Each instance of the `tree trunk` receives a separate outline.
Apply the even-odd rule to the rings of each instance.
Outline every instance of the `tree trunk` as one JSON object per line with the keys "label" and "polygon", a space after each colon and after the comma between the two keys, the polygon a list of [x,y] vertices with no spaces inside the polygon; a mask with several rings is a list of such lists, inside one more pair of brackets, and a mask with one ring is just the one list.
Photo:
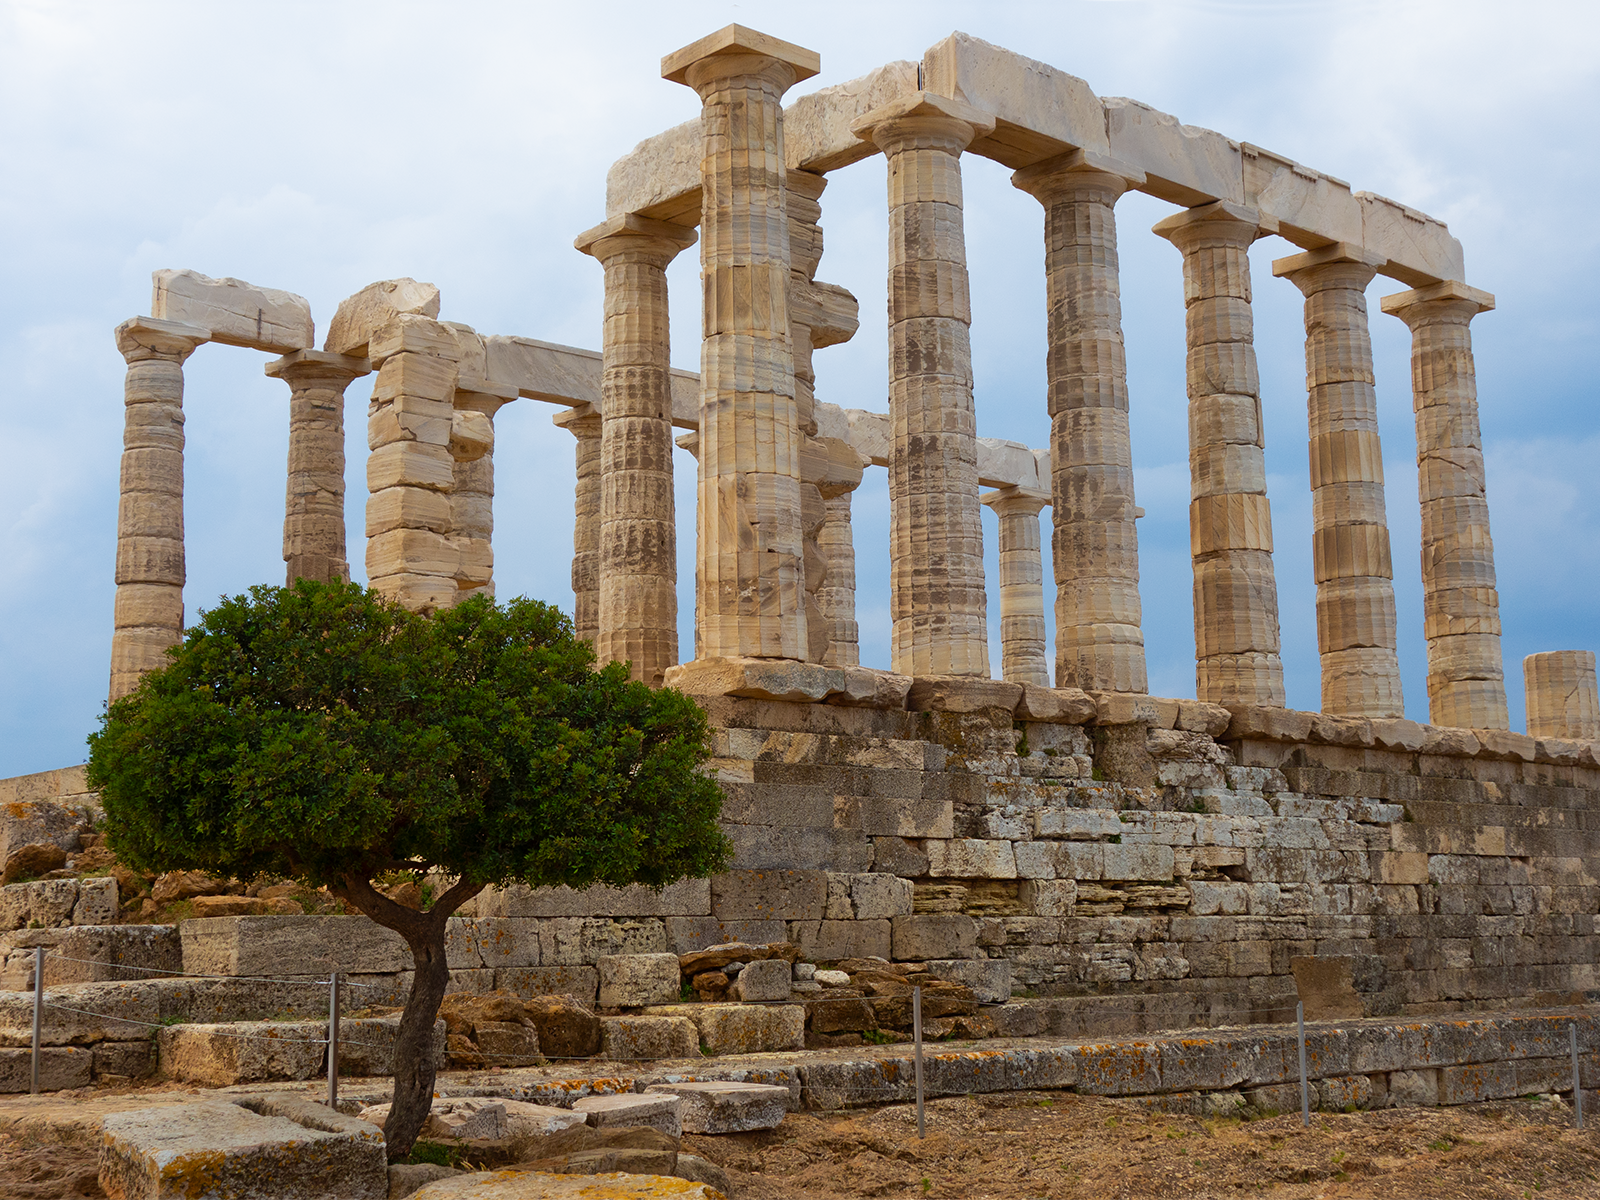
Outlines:
{"label": "tree trunk", "polygon": [[437,1072],[433,1038],[438,1011],[450,979],[445,946],[447,919],[484,886],[459,881],[438,897],[428,911],[420,912],[400,905],[376,890],[368,879],[351,876],[329,890],[379,924],[398,932],[406,941],[414,959],[414,981],[401,1017],[393,1058],[394,1091],[391,1109],[384,1130],[389,1161],[396,1162],[408,1157],[429,1114]]}

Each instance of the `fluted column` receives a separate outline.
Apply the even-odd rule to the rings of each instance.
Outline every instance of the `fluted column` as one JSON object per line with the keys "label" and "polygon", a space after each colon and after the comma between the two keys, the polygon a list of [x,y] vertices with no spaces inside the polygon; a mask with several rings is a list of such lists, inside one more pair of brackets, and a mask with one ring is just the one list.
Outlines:
{"label": "fluted column", "polygon": [[577,638],[594,643],[598,632],[598,577],[602,417],[588,406],[557,413],[552,422],[570,431],[576,439],[575,470],[575,515],[571,580],[574,597],[574,629]]}
{"label": "fluted column", "polygon": [[1253,333],[1248,249],[1259,233],[1255,210],[1227,202],[1217,202],[1170,216],[1153,227],[1182,251],[1186,315],[1191,477],[1190,515],[1197,667],[1197,698],[1212,703],[1282,707],[1285,703],[1271,525],[1264,464],[1264,438]]}
{"label": "fluted column", "polygon": [[496,385],[482,378],[462,375],[455,393],[451,448],[454,460],[451,496],[451,538],[458,552],[456,603],[478,593],[494,597],[493,504],[495,486],[494,445],[494,420],[500,408],[518,398],[515,388]]}
{"label": "fluted column", "polygon": [[344,412],[345,390],[351,381],[370,372],[366,359],[312,350],[299,350],[265,364],[266,375],[284,380],[291,388],[286,507],[283,546],[287,585],[303,578],[324,583],[349,581],[345,519],[345,485]]}
{"label": "fluted column", "polygon": [[663,77],[694,87],[703,104],[701,251],[703,308],[697,584],[698,628],[704,657],[750,656],[804,659],[807,650],[801,498],[800,425],[789,322],[790,250],[781,100],[786,89],[821,68],[816,53],[737,26],[731,26],[663,59]]}
{"label": "fluted column", "polygon": [[862,116],[851,129],[879,146],[887,160],[889,211],[889,404],[893,440],[890,452],[892,669],[902,674],[990,676],[970,341],[971,310],[964,240],[960,154],[973,139],[993,130],[993,118],[963,103],[926,93],[916,93]]}
{"label": "fluted column", "polygon": [[999,530],[999,592],[1001,616],[1002,677],[1010,682],[1050,686],[1043,593],[1042,543],[1039,514],[1050,501],[1050,495],[1016,486],[984,494],[980,500],[997,514]]}
{"label": "fluted column", "polygon": [[819,547],[827,563],[823,584],[818,591],[818,600],[828,636],[828,645],[821,661],[830,666],[859,666],[859,628],[855,613],[855,595],[856,579],[852,521],[852,491],[825,500],[826,516],[818,539]]}
{"label": "fluted column", "polygon": [[113,702],[135,689],[142,673],[166,665],[165,651],[182,640],[185,572],[184,499],[183,363],[210,334],[202,327],[138,316],[116,327],[116,343],[126,362],[124,448],[121,463],[109,700]]}
{"label": "fluted column", "polygon": [[694,230],[629,214],[611,220],[577,238],[577,248],[602,262],[605,273],[602,383],[601,493],[596,654],[598,663],[630,662],[632,678],[659,686],[667,668],[678,662],[675,503],[673,487],[669,318],[666,268],[678,252],[695,242]]}
{"label": "fluted column", "polygon": [[1412,329],[1412,382],[1417,435],[1424,625],[1428,648],[1428,692],[1431,723],[1442,726],[1493,729],[1509,728],[1500,635],[1501,627],[1469,323],[1474,316],[1495,306],[1493,295],[1454,281],[1384,297],[1381,310],[1401,318]]}
{"label": "fluted column", "polygon": [[1048,321],[1047,390],[1051,427],[1052,559],[1056,590],[1056,685],[1093,691],[1145,693],[1148,687],[1141,623],[1137,534],[1114,205],[1132,182],[1143,182],[1138,170],[1076,151],[1016,172],[1012,184],[1036,197],[1044,207]]}
{"label": "fluted column", "polygon": [[1600,691],[1597,687],[1596,656],[1593,651],[1559,651],[1532,654],[1524,658],[1527,724],[1527,734],[1532,737],[1587,741],[1600,741]]}
{"label": "fluted column", "polygon": [[1344,716],[1394,718],[1405,715],[1397,653],[1397,623],[1372,354],[1365,290],[1379,266],[1358,247],[1338,244],[1273,262],[1273,273],[1291,280],[1305,296],[1304,316],[1310,474],[1313,497],[1313,553],[1323,713]]}

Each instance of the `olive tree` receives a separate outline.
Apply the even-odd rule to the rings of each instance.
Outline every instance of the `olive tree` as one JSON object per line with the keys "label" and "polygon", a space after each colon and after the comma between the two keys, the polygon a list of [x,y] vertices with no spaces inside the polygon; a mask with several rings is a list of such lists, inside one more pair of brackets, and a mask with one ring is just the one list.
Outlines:
{"label": "olive tree", "polygon": [[[594,670],[592,652],[557,609],[525,598],[499,605],[482,595],[428,617],[410,612],[357,585],[301,582],[290,588],[264,587],[218,602],[134,691],[111,705],[90,740],[89,781],[102,794],[112,847],[124,864],[147,871],[197,869],[244,880],[280,875],[322,888],[406,940],[416,965],[395,1048],[395,1099],[385,1131],[391,1159],[408,1155],[429,1110],[434,1080],[433,1027],[447,984],[446,921],[488,885],[664,885],[724,867],[730,848],[717,823],[722,793],[703,769],[708,753],[705,714],[684,694],[631,682],[623,664]],[[397,871],[446,877],[424,912],[405,907],[381,893],[376,881]]]}

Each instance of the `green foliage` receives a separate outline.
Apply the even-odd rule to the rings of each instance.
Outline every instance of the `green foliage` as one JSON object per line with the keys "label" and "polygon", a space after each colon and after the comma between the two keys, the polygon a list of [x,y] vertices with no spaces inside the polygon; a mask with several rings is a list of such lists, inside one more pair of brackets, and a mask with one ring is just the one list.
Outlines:
{"label": "green foliage", "polygon": [[134,692],[113,704],[90,739],[89,786],[102,790],[111,845],[123,863],[148,872],[198,868],[225,877],[289,876],[318,887],[395,871],[441,870],[470,884],[665,884],[719,870],[730,850],[717,825],[721,791],[700,769],[708,756],[705,715],[686,695],[630,682],[620,663],[594,672],[591,652],[556,608],[523,598],[499,606],[482,595],[432,617],[412,613],[358,586],[300,582],[291,589],[260,586],[204,612],[165,668],[147,674]]}
{"label": "green foliage", "polygon": [[464,1148],[435,1142],[417,1141],[404,1161],[409,1164],[429,1164],[455,1168],[460,1166],[465,1153]]}
{"label": "green foliage", "polygon": [[895,1043],[898,1039],[892,1035],[876,1029],[863,1030],[862,1036],[865,1042],[878,1045]]}

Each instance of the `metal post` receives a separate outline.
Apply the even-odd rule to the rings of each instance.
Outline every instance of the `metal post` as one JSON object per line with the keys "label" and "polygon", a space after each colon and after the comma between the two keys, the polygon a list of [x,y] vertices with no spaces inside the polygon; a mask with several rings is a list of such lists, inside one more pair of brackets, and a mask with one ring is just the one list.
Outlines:
{"label": "metal post", "polygon": [[917,985],[913,990],[913,1021],[917,1123],[919,1139],[925,1137],[924,1106],[924,1089],[921,988]]}
{"label": "metal post", "polygon": [[337,971],[330,976],[330,1003],[328,1023],[327,1100],[327,1105],[333,1109],[337,1110],[339,1034],[340,1023],[341,977]]}
{"label": "metal post", "polygon": [[1300,1081],[1303,1125],[1309,1126],[1310,1120],[1309,1087],[1308,1083],[1304,1017],[1304,1004],[1300,1001],[1297,1006],[1298,1042]]}
{"label": "metal post", "polygon": [[34,946],[34,1081],[27,1091],[35,1097],[38,1093],[38,1017],[45,1007],[45,946]]}
{"label": "metal post", "polygon": [[1569,1024],[1573,1078],[1575,1127],[1580,1130],[1584,1128],[1578,1036],[1575,1022]]}

